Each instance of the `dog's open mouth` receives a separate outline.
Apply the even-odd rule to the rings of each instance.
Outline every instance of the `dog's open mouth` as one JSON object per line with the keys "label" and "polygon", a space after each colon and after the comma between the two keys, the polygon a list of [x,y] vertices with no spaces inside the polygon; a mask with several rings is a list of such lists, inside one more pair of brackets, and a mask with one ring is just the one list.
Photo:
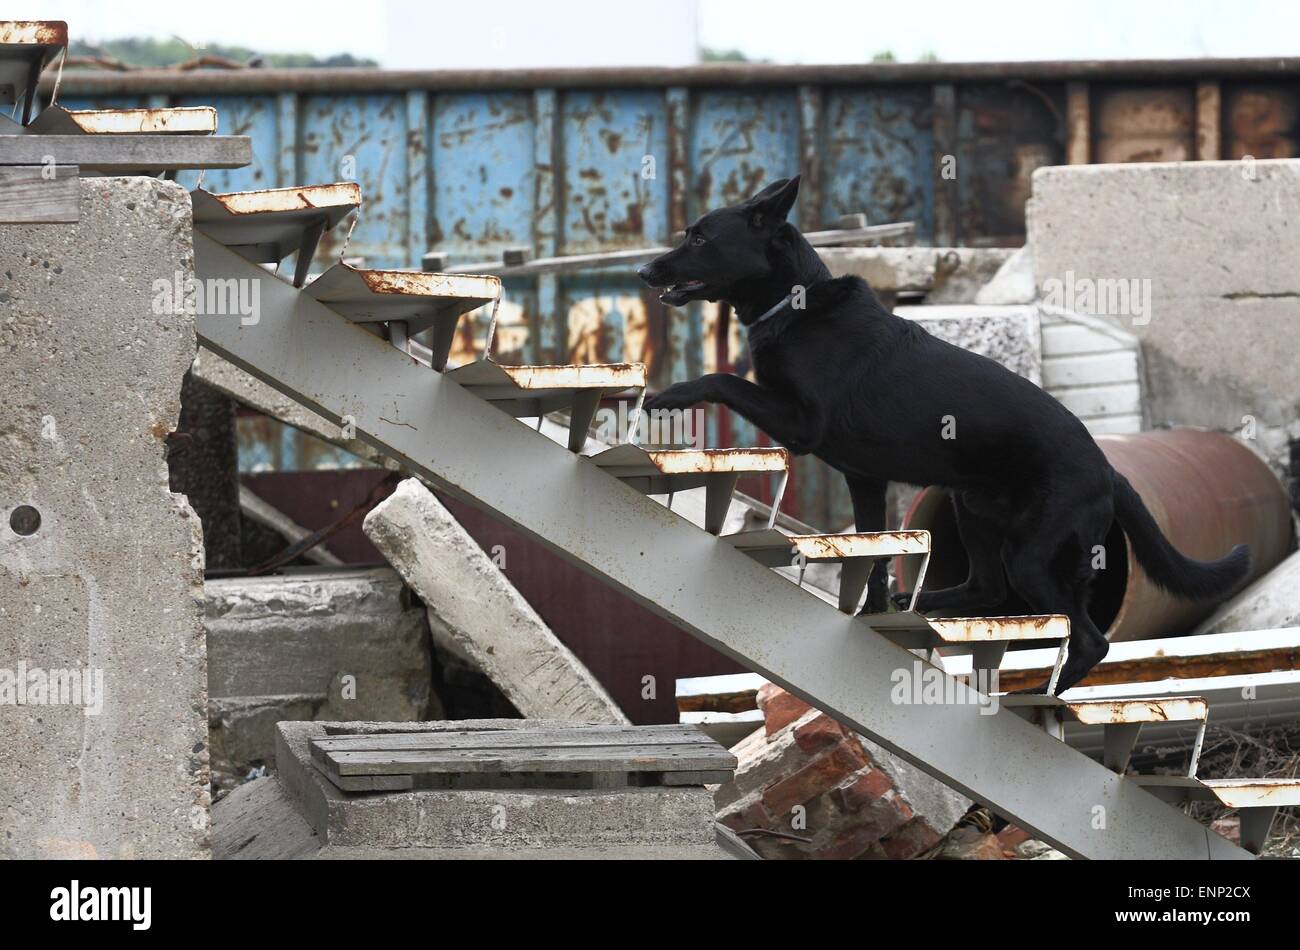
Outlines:
{"label": "dog's open mouth", "polygon": [[678,305],[697,298],[706,288],[704,281],[692,280],[670,285],[659,297],[660,301],[668,305]]}

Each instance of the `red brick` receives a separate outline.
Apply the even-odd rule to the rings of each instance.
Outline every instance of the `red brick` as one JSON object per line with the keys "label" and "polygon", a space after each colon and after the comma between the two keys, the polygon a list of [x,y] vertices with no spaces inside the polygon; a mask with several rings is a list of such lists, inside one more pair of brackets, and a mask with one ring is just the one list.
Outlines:
{"label": "red brick", "polygon": [[804,803],[835,788],[851,775],[867,765],[864,751],[856,739],[846,739],[827,750],[790,775],[771,784],[763,793],[763,802],[769,813],[781,820],[793,806]]}
{"label": "red brick", "polygon": [[890,778],[878,768],[870,767],[861,771],[853,781],[836,789],[835,799],[842,811],[853,812],[872,803],[893,789]]}
{"label": "red brick", "polygon": [[754,801],[739,811],[730,813],[720,819],[721,823],[737,831],[758,827],[767,828],[772,828],[772,818],[763,805],[761,801]]}
{"label": "red brick", "polygon": [[942,836],[929,827],[922,819],[913,819],[883,840],[881,845],[887,857],[897,860],[910,859],[930,849],[940,841]]}
{"label": "red brick", "polygon": [[890,794],[879,799],[857,814],[856,819],[860,826],[868,830],[874,840],[883,839],[899,829],[911,818],[910,809],[896,795]]}
{"label": "red brick", "polygon": [[801,750],[808,754],[812,754],[835,744],[850,735],[842,725],[825,714],[821,714],[813,719],[796,726],[793,733],[795,742]]}
{"label": "red brick", "polygon": [[1013,850],[1019,845],[1033,838],[1033,835],[1014,825],[1007,825],[997,836],[999,841],[1004,848]]}
{"label": "red brick", "polygon": [[757,704],[764,716],[766,733],[769,737],[808,712],[812,707],[777,685],[768,683],[757,691]]}
{"label": "red brick", "polygon": [[946,860],[1005,860],[1007,855],[996,835],[989,833],[980,833],[976,828],[959,828],[949,835],[937,857]]}
{"label": "red brick", "polygon": [[819,860],[848,860],[856,858],[864,854],[876,844],[878,837],[870,827],[854,827],[843,832],[827,845],[816,852],[813,857]]}

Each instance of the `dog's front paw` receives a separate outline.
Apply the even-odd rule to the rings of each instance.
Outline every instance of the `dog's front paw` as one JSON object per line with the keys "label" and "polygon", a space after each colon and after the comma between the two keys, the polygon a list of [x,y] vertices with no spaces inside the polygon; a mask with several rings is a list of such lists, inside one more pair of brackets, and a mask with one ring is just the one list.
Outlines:
{"label": "dog's front paw", "polygon": [[656,395],[647,399],[644,405],[644,410],[648,412],[680,410],[690,408],[702,400],[702,396],[696,382],[687,382],[675,383]]}
{"label": "dog's front paw", "polygon": [[897,611],[904,612],[908,610],[911,604],[912,594],[909,592],[900,592],[890,595],[890,602]]}

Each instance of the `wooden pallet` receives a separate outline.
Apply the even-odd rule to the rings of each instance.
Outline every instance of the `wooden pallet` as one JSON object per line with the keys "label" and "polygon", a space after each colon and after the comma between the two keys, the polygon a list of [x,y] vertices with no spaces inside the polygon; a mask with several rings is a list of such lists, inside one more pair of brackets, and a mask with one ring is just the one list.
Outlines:
{"label": "wooden pallet", "polygon": [[447,731],[341,734],[311,741],[312,763],[336,786],[347,793],[423,789],[460,789],[559,788],[574,789],[701,785],[729,781],[736,766],[736,758],[696,728],[677,724],[654,726],[544,726],[492,731]]}

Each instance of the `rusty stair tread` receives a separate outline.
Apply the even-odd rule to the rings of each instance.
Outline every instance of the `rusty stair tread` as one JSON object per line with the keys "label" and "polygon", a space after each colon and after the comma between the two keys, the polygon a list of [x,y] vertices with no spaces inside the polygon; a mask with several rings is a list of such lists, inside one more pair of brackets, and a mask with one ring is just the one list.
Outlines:
{"label": "rusty stair tread", "polygon": [[1217,801],[1227,808],[1264,808],[1300,806],[1300,778],[1247,778],[1201,779],[1182,776],[1160,775],[1141,775],[1131,777],[1142,786],[1171,790],[1184,789],[1187,800],[1202,800]]}
{"label": "rusty stair tread", "polygon": [[82,110],[72,110],[56,105],[47,107],[27,126],[27,134],[144,135],[212,135],[217,131],[217,111],[211,106]]}
{"label": "rusty stair tread", "polygon": [[508,399],[521,395],[567,393],[596,390],[610,394],[646,386],[647,368],[645,363],[551,365],[505,365],[489,360],[478,360],[447,371],[445,375],[489,400]]}
{"label": "rusty stair tread", "polygon": [[789,452],[782,448],[655,449],[632,444],[623,444],[608,448],[588,457],[593,463],[618,477],[629,477],[655,474],[669,476],[675,475],[740,474],[786,471],[789,463]]}
{"label": "rusty stair tread", "polygon": [[859,533],[802,535],[789,535],[774,528],[737,533],[725,536],[726,540],[741,551],[761,559],[780,554],[779,564],[785,566],[794,555],[802,555],[808,562],[828,562],[859,558],[871,558],[930,553],[930,535],[928,531],[894,531]]}
{"label": "rusty stair tread", "polygon": [[469,275],[436,274],[411,271],[358,268],[338,261],[308,284],[303,291],[351,321],[357,323],[403,322],[407,324],[407,335],[415,334],[438,323],[457,319],[463,314],[492,303],[499,298],[501,290],[500,278]]}
{"label": "rusty stair tread", "polygon": [[1010,708],[1052,708],[1071,721],[1086,725],[1102,725],[1182,721],[1204,721],[1208,715],[1208,703],[1203,697],[1140,697],[1116,699],[1063,700],[1059,697],[1039,695],[1002,695],[998,701]]}

